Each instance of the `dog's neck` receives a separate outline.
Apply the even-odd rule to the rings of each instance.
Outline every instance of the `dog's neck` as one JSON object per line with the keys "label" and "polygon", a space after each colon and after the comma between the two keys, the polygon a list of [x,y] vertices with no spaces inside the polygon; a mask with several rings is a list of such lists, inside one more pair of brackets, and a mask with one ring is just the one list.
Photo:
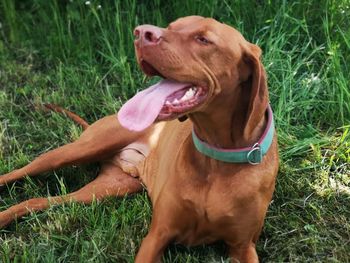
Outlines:
{"label": "dog's neck", "polygon": [[259,139],[263,133],[266,126],[266,116],[264,113],[261,119],[256,124],[254,129],[248,134],[244,134],[244,130],[246,123],[248,105],[248,101],[245,101],[243,96],[237,92],[235,95],[231,96],[224,95],[216,100],[220,102],[213,101],[210,108],[212,109],[205,112],[198,112],[188,115],[193,123],[195,132],[198,137],[205,142],[215,147],[227,149],[249,147],[253,146]]}

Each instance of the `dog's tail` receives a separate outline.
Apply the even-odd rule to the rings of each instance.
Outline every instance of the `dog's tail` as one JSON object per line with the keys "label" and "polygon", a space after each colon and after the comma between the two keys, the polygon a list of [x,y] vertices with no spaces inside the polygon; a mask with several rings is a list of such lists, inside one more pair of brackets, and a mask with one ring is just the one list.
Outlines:
{"label": "dog's tail", "polygon": [[62,113],[69,117],[71,119],[76,123],[80,125],[83,129],[84,130],[88,128],[89,127],[89,123],[76,114],[72,112],[62,108],[54,104],[43,104],[43,106],[47,109],[51,110],[55,112]]}

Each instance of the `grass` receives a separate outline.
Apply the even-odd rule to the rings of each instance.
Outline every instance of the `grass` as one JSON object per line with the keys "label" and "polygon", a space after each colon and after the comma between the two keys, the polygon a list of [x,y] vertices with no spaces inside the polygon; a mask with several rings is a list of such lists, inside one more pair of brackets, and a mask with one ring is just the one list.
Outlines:
{"label": "grass", "polygon": [[[214,17],[237,28],[251,41],[261,46],[264,51],[264,62],[269,78],[270,97],[276,118],[280,145],[281,163],[275,194],[267,215],[265,227],[258,244],[258,251],[262,262],[350,262],[350,79],[349,75],[350,45],[350,1],[235,1],[231,0],[163,1],[92,1],[89,6],[83,1],[46,1],[42,0],[22,1],[0,0],[0,175],[27,163],[40,153],[71,141],[79,136],[81,130],[63,116],[40,111],[35,108],[36,103],[52,102],[74,111],[91,122],[105,115],[114,113],[128,97],[149,84],[137,67],[133,53],[132,40],[132,28],[138,24],[149,23],[163,26],[178,17],[193,14]],[[88,206],[73,204],[55,207],[41,213],[31,214],[0,231],[0,262],[131,262],[148,227],[151,214],[148,196],[144,193],[123,199],[110,199]],[[27,198],[71,192],[94,178],[98,169],[96,164],[81,167],[70,167],[12,184],[0,194],[0,211]],[[223,244],[190,248],[172,245],[166,252],[163,262],[227,262]]]}

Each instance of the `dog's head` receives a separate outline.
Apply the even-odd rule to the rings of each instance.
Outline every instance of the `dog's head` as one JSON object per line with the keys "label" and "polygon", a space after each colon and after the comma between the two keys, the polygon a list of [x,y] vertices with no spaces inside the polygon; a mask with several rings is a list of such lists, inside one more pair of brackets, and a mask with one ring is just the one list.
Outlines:
{"label": "dog's head", "polygon": [[[152,89],[153,96],[164,97],[157,116],[157,120],[165,120],[177,118],[184,115],[215,110],[219,107],[223,100],[232,100],[232,94],[246,94],[244,98],[240,98],[247,103],[247,125],[254,120],[249,120],[255,116],[254,112],[259,111],[263,113],[267,103],[267,95],[265,73],[259,59],[261,52],[259,47],[250,43],[235,29],[210,18],[205,18],[197,16],[191,16],[179,19],[169,24],[167,28],[161,28],[150,25],[140,25],[134,30],[135,40],[134,42],[137,60],[143,72],[149,76],[160,76],[165,79],[161,84]],[[159,93],[154,91],[159,89]]]}

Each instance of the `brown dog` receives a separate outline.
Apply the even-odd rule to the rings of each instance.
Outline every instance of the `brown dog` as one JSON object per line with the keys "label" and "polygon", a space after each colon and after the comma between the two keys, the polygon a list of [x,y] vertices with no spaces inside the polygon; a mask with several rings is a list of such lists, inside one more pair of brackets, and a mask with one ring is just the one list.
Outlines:
{"label": "brown dog", "polygon": [[26,166],[0,177],[0,184],[5,184],[25,176],[33,176],[46,171],[69,165],[101,161],[101,172],[95,180],[79,190],[64,196],[32,199],[11,207],[0,213],[0,226],[3,227],[14,219],[30,212],[45,209],[51,204],[63,203],[72,200],[86,203],[109,196],[119,196],[140,191],[145,184],[153,206],[153,216],[149,233],[143,241],[136,258],[136,263],[159,262],[165,248],[173,241],[189,245],[193,245],[222,240],[228,245],[232,262],[259,262],[255,247],[274,188],[278,165],[277,143],[273,125],[272,114],[269,106],[265,72],[259,59],[261,51],[258,47],[246,41],[240,33],[233,28],[209,18],[193,16],[179,19],[164,28],[146,25],[135,28],[135,45],[138,63],[147,75],[159,75],[165,80],[138,94],[124,105],[118,114],[100,119],[90,126],[78,119],[86,129],[78,140],[42,155]]}

